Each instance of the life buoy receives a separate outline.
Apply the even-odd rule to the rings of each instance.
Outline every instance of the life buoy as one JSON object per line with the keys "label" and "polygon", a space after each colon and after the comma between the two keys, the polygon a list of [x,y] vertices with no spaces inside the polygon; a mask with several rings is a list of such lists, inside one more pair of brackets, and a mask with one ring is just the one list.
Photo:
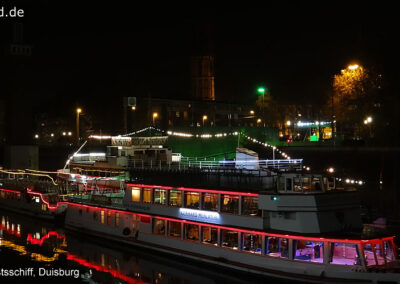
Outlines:
{"label": "life buoy", "polygon": [[128,227],[126,227],[124,228],[122,233],[124,234],[122,235],[128,236],[126,235],[130,235],[131,231]]}

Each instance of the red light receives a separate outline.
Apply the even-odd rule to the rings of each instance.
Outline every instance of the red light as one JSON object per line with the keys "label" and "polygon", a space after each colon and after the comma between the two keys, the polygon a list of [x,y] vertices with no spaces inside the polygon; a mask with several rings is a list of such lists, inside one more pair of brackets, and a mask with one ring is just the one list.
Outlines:
{"label": "red light", "polygon": [[73,261],[83,266],[94,269],[98,271],[105,272],[111,274],[113,277],[118,278],[122,280],[131,284],[135,284],[148,283],[143,281],[132,278],[125,275],[121,272],[117,270],[105,268],[105,267],[92,263],[76,255],[69,253],[68,252],[67,259],[68,260]]}
{"label": "red light", "polygon": [[46,235],[44,236],[39,240],[32,237],[32,234],[28,234],[27,237],[27,241],[34,245],[37,245],[42,246],[44,241],[48,239],[52,236],[56,236],[57,238],[58,239],[65,238],[65,235],[61,235],[59,234],[55,231],[51,231]]}
{"label": "red light", "polygon": [[19,191],[6,189],[0,188],[0,191],[8,192],[15,193],[22,193]]}

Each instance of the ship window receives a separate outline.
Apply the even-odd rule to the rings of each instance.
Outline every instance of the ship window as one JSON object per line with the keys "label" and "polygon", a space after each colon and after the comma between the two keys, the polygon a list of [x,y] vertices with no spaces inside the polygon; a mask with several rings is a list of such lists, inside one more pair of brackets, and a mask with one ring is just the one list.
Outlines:
{"label": "ship window", "polygon": [[218,211],[218,194],[207,193],[203,193],[202,207],[204,207],[201,209],[207,210]]}
{"label": "ship window", "polygon": [[155,190],[154,188],[154,204],[159,204],[166,205],[167,203],[167,190],[165,189],[160,189],[156,188]]}
{"label": "ship window", "polygon": [[197,192],[185,192],[185,206],[186,208],[199,209],[199,193]]}
{"label": "ship window", "polygon": [[182,206],[182,191],[178,190],[170,190],[169,195],[169,206],[173,206],[180,207]]}
{"label": "ship window", "polygon": [[199,226],[194,224],[184,224],[185,235],[185,239],[192,240],[199,240]]}
{"label": "ship window", "polygon": [[169,236],[179,238],[181,237],[181,224],[182,223],[178,222],[169,221]]}
{"label": "ship window", "polygon": [[320,178],[313,178],[312,181],[312,190],[317,191],[322,191],[321,181]]}
{"label": "ship window", "polygon": [[375,249],[376,259],[378,263],[378,265],[382,265],[386,263],[385,262],[382,249],[381,248],[381,244],[377,243],[379,244],[375,244]]}
{"label": "ship window", "polygon": [[165,235],[165,220],[161,219],[158,219],[154,218],[153,221],[153,233],[157,235]]}
{"label": "ship window", "polygon": [[105,219],[104,212],[105,211],[101,210],[101,224],[105,224],[104,223],[105,220],[103,219]]}
{"label": "ship window", "polygon": [[140,191],[141,191],[139,187],[132,187],[131,194],[131,201],[134,202],[140,202]]}
{"label": "ship window", "polygon": [[265,238],[266,244],[266,255],[275,257],[279,257],[288,258],[288,239],[284,238],[274,237],[267,237]]}
{"label": "ship window", "polygon": [[217,228],[209,227],[202,226],[202,242],[206,244],[211,244],[217,246],[218,244],[218,230]]}
{"label": "ship window", "polygon": [[224,212],[234,214],[238,214],[239,202],[239,196],[226,195],[222,195],[221,198],[221,212]]}
{"label": "ship window", "polygon": [[387,261],[394,261],[395,259],[394,255],[393,248],[391,241],[383,241],[384,252],[386,257]]}
{"label": "ship window", "polygon": [[118,212],[116,213],[115,214],[115,227],[119,227],[119,224],[120,216]]}
{"label": "ship window", "polygon": [[111,211],[107,211],[107,224],[110,225],[111,223]]}
{"label": "ship window", "polygon": [[[42,205],[42,211],[47,211],[47,206],[44,202]],[[80,215],[82,215],[82,210],[79,211]]]}
{"label": "ship window", "polygon": [[258,197],[248,197],[244,196],[242,202],[242,215],[257,216],[261,216],[261,210],[258,209]]}
{"label": "ship window", "polygon": [[151,197],[152,189],[150,188],[143,188],[143,203],[151,203]]}
{"label": "ship window", "polygon": [[311,190],[311,184],[310,186],[311,180],[309,177],[303,177],[302,180],[303,190]]}
{"label": "ship window", "polygon": [[314,242],[306,240],[293,240],[293,242],[294,258],[297,260],[313,262],[323,263],[323,242]]}
{"label": "ship window", "polygon": [[236,231],[234,231],[222,229],[221,232],[222,242],[222,246],[225,247],[234,249],[238,249],[238,232]]}
{"label": "ship window", "polygon": [[[330,248],[329,263],[333,264],[344,265],[350,265],[361,264],[358,249],[356,244],[334,243],[330,243]],[[374,255],[371,248],[372,255],[372,258],[374,261]],[[370,260],[368,260],[368,265],[371,265]],[[368,252],[368,257],[370,257],[371,256]],[[366,257],[367,259],[367,255],[366,253]]]}
{"label": "ship window", "polygon": [[294,191],[298,192],[301,191],[302,191],[301,183],[301,179],[297,177],[296,176],[293,180]]}
{"label": "ship window", "polygon": [[260,235],[244,233],[242,235],[242,250],[248,252],[259,254],[261,254],[262,246],[262,236]]}

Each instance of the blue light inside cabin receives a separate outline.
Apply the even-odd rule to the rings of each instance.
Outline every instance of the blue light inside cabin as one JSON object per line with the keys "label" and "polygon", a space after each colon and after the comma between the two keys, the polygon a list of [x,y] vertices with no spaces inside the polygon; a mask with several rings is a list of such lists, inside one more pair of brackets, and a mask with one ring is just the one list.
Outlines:
{"label": "blue light inside cabin", "polygon": [[273,196],[272,195],[271,200],[276,201],[280,200],[279,199],[277,196]]}

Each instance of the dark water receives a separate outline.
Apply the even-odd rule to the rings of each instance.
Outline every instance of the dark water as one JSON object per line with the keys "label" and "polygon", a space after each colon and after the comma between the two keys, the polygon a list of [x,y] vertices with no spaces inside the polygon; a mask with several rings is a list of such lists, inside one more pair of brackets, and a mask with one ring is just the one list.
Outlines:
{"label": "dark water", "polygon": [[[276,283],[281,280],[222,270],[218,268],[207,267],[202,264],[187,263],[187,261],[173,257],[161,256],[155,252],[138,250],[88,236],[69,232],[52,224],[21,215],[0,210],[0,273],[3,268],[3,274],[0,278],[0,283],[152,283],[178,283],[182,284],[207,283]],[[14,277],[4,276],[4,270],[10,271],[10,269],[25,272],[25,276]],[[64,273],[64,276],[55,276],[43,275],[45,270],[48,273]],[[33,269],[31,275],[29,269]]]}

